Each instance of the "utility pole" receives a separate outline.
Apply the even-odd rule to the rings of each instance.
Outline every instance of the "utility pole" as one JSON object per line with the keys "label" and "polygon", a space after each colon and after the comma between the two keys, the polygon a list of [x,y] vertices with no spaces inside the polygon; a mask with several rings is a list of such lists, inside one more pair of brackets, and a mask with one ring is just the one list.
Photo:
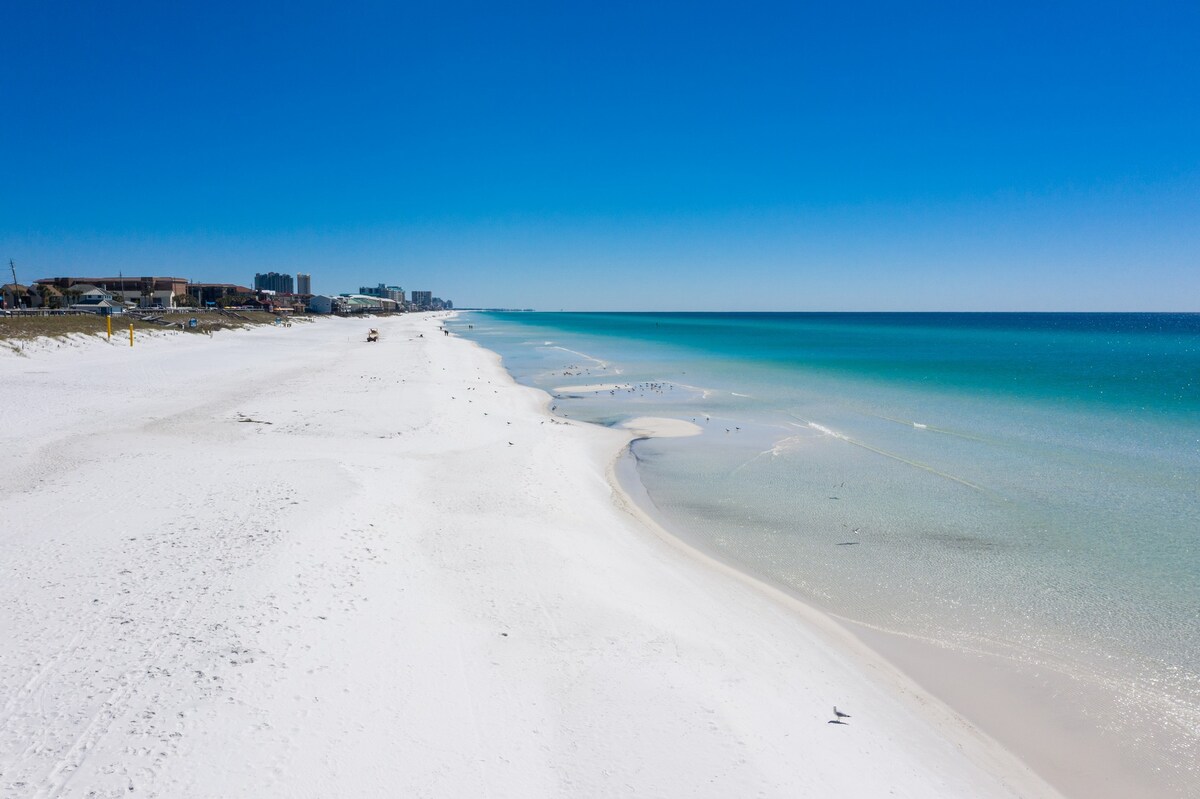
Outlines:
{"label": "utility pole", "polygon": [[10,269],[12,273],[14,287],[14,291],[16,290],[17,278],[15,270],[15,265],[12,259],[10,257]]}

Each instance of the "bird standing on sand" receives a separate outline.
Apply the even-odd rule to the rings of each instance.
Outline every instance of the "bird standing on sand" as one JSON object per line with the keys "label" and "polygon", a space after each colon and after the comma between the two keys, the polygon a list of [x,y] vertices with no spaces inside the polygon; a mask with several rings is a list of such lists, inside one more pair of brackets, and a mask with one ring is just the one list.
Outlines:
{"label": "bird standing on sand", "polygon": [[833,710],[835,716],[838,720],[851,717],[850,714],[847,714],[838,710],[839,709],[834,705]]}

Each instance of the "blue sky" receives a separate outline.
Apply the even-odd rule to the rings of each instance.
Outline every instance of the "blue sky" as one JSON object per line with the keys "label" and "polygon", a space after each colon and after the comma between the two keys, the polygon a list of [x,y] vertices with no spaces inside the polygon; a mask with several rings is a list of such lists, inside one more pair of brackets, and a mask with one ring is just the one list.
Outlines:
{"label": "blue sky", "polygon": [[845,310],[1200,310],[1200,3],[768,3],[335,3],[205,4],[16,2],[0,9],[4,68],[0,75],[0,256],[16,260],[21,280],[67,274],[172,274],[202,281],[249,282],[256,271],[312,272],[317,291],[344,291],[380,281],[433,292],[463,305],[580,309]]}

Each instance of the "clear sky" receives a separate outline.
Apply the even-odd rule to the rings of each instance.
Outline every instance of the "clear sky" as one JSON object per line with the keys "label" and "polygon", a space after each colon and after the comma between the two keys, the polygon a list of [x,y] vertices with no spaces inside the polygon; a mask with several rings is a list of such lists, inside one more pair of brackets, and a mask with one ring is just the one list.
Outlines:
{"label": "clear sky", "polygon": [[385,3],[95,3],[7,0],[0,10],[0,257],[16,261],[20,280],[75,274],[170,274],[201,281],[250,283],[256,271],[311,272],[315,291],[336,292],[385,281],[473,305],[576,309],[845,310],[1200,310],[1200,2],[705,3],[701,2]]}

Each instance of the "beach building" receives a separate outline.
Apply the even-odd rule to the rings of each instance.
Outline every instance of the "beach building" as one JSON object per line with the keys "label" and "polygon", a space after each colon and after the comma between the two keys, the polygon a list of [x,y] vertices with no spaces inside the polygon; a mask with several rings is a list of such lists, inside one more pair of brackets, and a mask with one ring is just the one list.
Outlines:
{"label": "beach building", "polygon": [[384,298],[392,300],[403,305],[404,301],[404,291],[403,287],[381,283],[374,287],[360,287],[359,294],[368,296]]}
{"label": "beach building", "polygon": [[113,299],[113,294],[93,285],[83,284],[78,284],[72,288],[77,303],[93,303]]}
{"label": "beach building", "polygon": [[31,295],[29,287],[20,284],[11,283],[0,286],[0,307],[7,309],[14,309],[26,307],[35,307],[30,305]]}
{"label": "beach building", "polygon": [[274,313],[302,313],[308,305],[309,297],[296,294],[290,294],[270,292],[260,292],[255,301],[263,310]]}
{"label": "beach building", "polygon": [[[69,311],[80,311],[105,315],[119,314],[125,312],[125,304],[115,300],[111,293],[92,285],[78,284],[71,289],[65,300],[60,300],[59,305],[70,300]],[[58,291],[52,287],[46,286],[45,291]]]}
{"label": "beach building", "polygon": [[219,304],[222,299],[230,297],[253,297],[256,293],[254,289],[236,284],[220,283],[188,283],[187,294],[193,298],[202,307],[206,307]]}
{"label": "beach building", "polygon": [[149,276],[133,277],[117,276],[119,277],[62,277],[46,278],[35,281],[36,285],[51,285],[67,297],[71,296],[78,286],[88,286],[98,288],[110,294],[112,299],[118,303],[132,303],[140,307],[156,307],[169,308],[176,307],[175,297],[187,294],[188,282],[186,278]]}
{"label": "beach building", "polygon": [[49,285],[38,285],[34,287],[38,296],[35,299],[40,301],[40,306],[48,308],[60,308],[69,303],[63,298],[63,293],[54,287]]}
{"label": "beach building", "polygon": [[348,305],[343,297],[332,295],[313,295],[308,302],[308,310],[314,313],[321,314],[341,314],[347,312]]}
{"label": "beach building", "polygon": [[358,313],[370,313],[393,312],[399,309],[399,304],[395,301],[387,298],[360,294],[358,295],[342,295],[348,302],[348,312],[353,314]]}
{"label": "beach building", "polygon": [[254,283],[255,290],[269,290],[289,294],[294,293],[294,283],[291,275],[273,272],[269,272],[264,274],[256,273]]}
{"label": "beach building", "polygon": [[87,312],[105,316],[120,314],[125,312],[125,306],[110,299],[90,297],[85,300],[74,304],[70,306],[70,310]]}
{"label": "beach building", "polygon": [[336,305],[336,299],[328,295],[313,295],[308,302],[307,307],[310,312],[321,314],[328,314],[333,313]]}
{"label": "beach building", "polygon": [[311,295],[311,275],[304,273],[297,273],[296,278],[296,293],[302,295]]}
{"label": "beach building", "polygon": [[[95,311],[96,307],[113,307],[120,313],[124,310],[122,304],[113,299],[112,294],[96,287],[85,284],[78,284],[67,290],[60,290],[52,285],[36,283],[29,287],[9,284],[0,287],[0,307],[7,309],[62,309]],[[105,302],[110,303],[109,306],[96,305]]]}
{"label": "beach building", "polygon": [[412,306],[417,310],[432,310],[432,305],[433,296],[431,291],[418,291],[414,290],[411,294],[412,298]]}
{"label": "beach building", "polygon": [[341,295],[314,295],[308,302],[308,310],[314,313],[347,315],[352,314],[391,313],[402,309],[396,301],[387,298],[358,294],[343,294]]}

